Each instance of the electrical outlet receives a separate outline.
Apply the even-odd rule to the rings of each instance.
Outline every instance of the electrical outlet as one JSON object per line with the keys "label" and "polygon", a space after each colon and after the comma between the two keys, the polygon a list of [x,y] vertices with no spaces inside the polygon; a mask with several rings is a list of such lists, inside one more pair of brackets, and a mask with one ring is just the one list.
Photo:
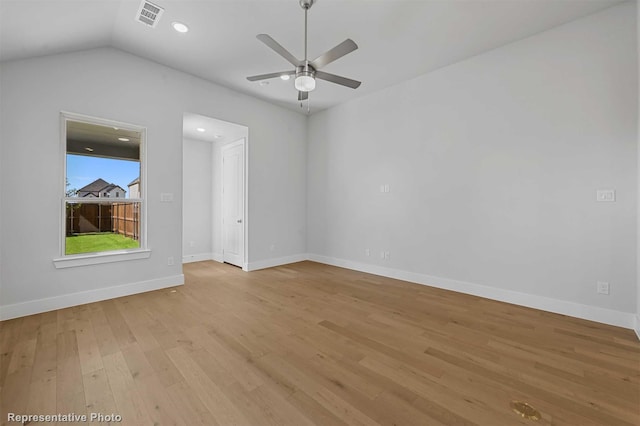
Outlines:
{"label": "electrical outlet", "polygon": [[390,258],[390,253],[389,251],[385,251],[384,254],[384,258],[385,260],[389,260]]}
{"label": "electrical outlet", "polygon": [[608,282],[604,282],[598,281],[597,284],[597,292],[598,294],[609,295],[610,289],[609,283]]}
{"label": "electrical outlet", "polygon": [[370,249],[368,248],[365,249],[365,254],[366,256],[370,256],[371,252],[370,254]]}
{"label": "electrical outlet", "polygon": [[195,241],[190,241],[189,244],[190,247],[195,247]]}
{"label": "electrical outlet", "polygon": [[172,257],[168,257],[167,260],[167,265],[169,266],[173,266],[174,264],[174,258]]}

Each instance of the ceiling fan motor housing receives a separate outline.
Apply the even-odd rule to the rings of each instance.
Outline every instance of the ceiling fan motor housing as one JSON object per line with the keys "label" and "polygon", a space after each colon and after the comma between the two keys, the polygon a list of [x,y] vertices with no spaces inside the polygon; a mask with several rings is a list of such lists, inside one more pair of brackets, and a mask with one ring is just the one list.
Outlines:
{"label": "ceiling fan motor housing", "polygon": [[311,65],[307,63],[306,65],[296,67],[296,72],[295,74],[296,78],[300,76],[307,76],[315,78],[316,70]]}

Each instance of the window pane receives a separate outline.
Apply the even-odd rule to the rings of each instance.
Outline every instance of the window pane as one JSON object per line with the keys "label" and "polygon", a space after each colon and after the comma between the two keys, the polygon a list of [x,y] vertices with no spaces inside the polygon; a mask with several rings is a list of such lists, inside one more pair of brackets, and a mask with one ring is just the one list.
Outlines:
{"label": "window pane", "polygon": [[65,255],[84,253],[90,253],[138,248],[140,247],[140,202],[91,203],[84,201],[67,201],[65,206],[66,218],[65,225],[66,229],[65,248]]}
{"label": "window pane", "polygon": [[67,121],[66,160],[67,164],[65,197],[92,198],[140,198],[140,153],[141,133],[136,131],[76,121]]}
{"label": "window pane", "polygon": [[140,198],[139,187],[140,163],[136,161],[103,158],[81,155],[67,154],[67,187],[65,193],[67,197],[90,198]]}
{"label": "window pane", "polygon": [[141,169],[140,156],[142,132],[138,130],[131,130],[132,126],[114,127],[87,122],[66,120],[66,159],[65,218],[64,230],[65,234],[64,254],[96,253],[140,248],[141,212],[141,202],[127,200],[141,198],[140,181]]}

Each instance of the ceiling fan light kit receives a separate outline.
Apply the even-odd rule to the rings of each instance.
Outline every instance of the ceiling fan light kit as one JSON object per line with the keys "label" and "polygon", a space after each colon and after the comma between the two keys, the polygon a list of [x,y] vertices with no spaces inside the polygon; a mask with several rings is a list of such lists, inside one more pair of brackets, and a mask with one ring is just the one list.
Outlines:
{"label": "ceiling fan light kit", "polygon": [[294,83],[295,88],[299,91],[308,92],[313,91],[316,85],[315,78],[315,72],[308,70],[303,70],[299,71],[296,71],[296,77]]}
{"label": "ceiling fan light kit", "polygon": [[266,34],[259,34],[257,38],[285,59],[295,67],[295,70],[278,72],[247,77],[248,81],[262,81],[268,79],[279,77],[286,81],[285,76],[295,76],[294,81],[294,85],[298,92],[298,100],[300,101],[308,99],[308,92],[313,91],[316,86],[316,79],[320,79],[354,89],[360,86],[361,82],[325,72],[319,71],[319,69],[355,50],[358,48],[357,44],[350,39],[348,39],[311,61],[308,60],[307,53],[307,17],[308,11],[315,2],[315,0],[299,0],[299,3],[305,13],[304,51],[305,53],[304,60],[299,60],[270,36]]}

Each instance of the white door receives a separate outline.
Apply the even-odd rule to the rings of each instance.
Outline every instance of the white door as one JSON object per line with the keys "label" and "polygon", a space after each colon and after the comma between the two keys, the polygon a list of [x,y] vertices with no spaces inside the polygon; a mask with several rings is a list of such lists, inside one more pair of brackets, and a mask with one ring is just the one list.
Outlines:
{"label": "white door", "polygon": [[223,192],[222,196],[223,224],[223,261],[243,268],[244,258],[244,155],[244,138],[231,144],[222,147],[222,182]]}

